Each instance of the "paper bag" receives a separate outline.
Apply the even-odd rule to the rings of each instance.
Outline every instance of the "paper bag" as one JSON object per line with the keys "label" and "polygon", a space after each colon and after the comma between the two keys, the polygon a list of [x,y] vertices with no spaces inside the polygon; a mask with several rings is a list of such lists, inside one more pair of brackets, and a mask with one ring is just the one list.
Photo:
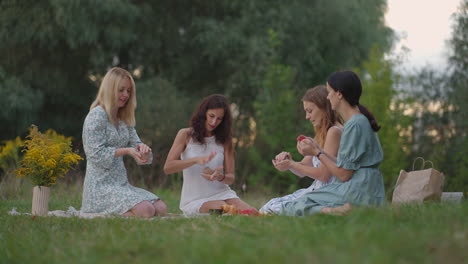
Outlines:
{"label": "paper bag", "polygon": [[[424,161],[424,158],[419,157],[415,159],[413,166],[413,171],[408,172],[401,170],[393,193],[392,202],[393,204],[414,203],[421,203],[427,200],[440,200],[444,181],[444,174],[432,168],[424,169],[426,163],[433,163],[429,161]],[[421,170],[414,170],[414,165],[419,158],[423,161]]]}

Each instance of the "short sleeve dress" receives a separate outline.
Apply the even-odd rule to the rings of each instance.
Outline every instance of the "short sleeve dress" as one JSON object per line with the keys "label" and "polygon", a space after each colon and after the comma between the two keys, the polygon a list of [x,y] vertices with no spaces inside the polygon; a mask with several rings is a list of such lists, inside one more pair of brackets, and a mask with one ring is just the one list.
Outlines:
{"label": "short sleeve dress", "polygon": [[280,214],[298,216],[308,215],[319,212],[323,207],[336,207],[349,203],[353,205],[365,205],[376,206],[385,204],[385,194],[382,174],[378,167],[383,159],[383,152],[377,135],[372,129],[367,118],[361,114],[355,114],[345,123],[338,154],[336,166],[346,169],[355,170],[350,180],[342,182],[338,179],[332,184],[327,185],[304,195],[297,199],[283,204]]}
{"label": "short sleeve dress", "polygon": [[119,148],[134,147],[141,142],[136,132],[134,127],[127,126],[125,122],[120,121],[117,129],[108,119],[106,112],[101,106],[97,106],[89,112],[84,122],[82,138],[87,162],[86,173],[84,182],[81,212],[86,213],[123,214],[139,203],[146,200],[153,203],[159,199],[156,195],[143,189],[132,186],[128,181],[127,173],[122,156],[115,158],[115,150]]}

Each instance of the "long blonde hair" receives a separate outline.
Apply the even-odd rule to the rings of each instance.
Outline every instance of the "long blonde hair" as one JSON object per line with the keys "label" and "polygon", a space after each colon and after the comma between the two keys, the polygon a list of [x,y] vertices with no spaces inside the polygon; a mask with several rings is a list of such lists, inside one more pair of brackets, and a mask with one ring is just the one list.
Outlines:
{"label": "long blonde hair", "polygon": [[325,85],[319,85],[312,88],[308,89],[302,99],[304,101],[313,103],[322,111],[324,115],[321,121],[319,128],[315,133],[315,139],[320,146],[320,147],[324,147],[326,136],[329,128],[335,125],[335,123],[342,123],[341,118],[337,114],[331,107],[331,105],[327,97],[328,93]]}
{"label": "long blonde hair", "polygon": [[[102,81],[96,98],[92,104],[90,110],[100,105],[106,112],[109,120],[113,123],[117,123],[119,119],[125,122],[129,126],[135,126],[135,110],[137,105],[136,98],[136,89],[134,80],[129,72],[124,69],[118,67],[114,67],[107,72]],[[117,104],[119,89],[124,78],[129,78],[131,85],[131,90],[128,101],[124,107],[117,109]],[[117,110],[117,117],[111,114]]]}

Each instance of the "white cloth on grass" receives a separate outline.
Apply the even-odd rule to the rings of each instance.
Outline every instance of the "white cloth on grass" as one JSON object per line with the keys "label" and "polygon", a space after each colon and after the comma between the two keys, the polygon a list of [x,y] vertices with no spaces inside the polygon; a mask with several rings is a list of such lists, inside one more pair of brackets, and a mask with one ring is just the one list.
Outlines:
{"label": "white cloth on grass", "polygon": [[[262,212],[271,213],[275,214],[279,213],[284,203],[295,200],[295,199],[299,198],[305,194],[313,191],[318,189],[323,186],[333,183],[337,180],[336,176],[331,176],[327,182],[319,181],[321,180],[316,180],[307,188],[300,189],[291,194],[285,196],[274,198],[267,202],[259,211]],[[320,167],[320,160],[313,156],[312,162],[312,166],[316,168]]]}
{"label": "white cloth on grass", "polygon": [[[74,207],[70,206],[67,211],[61,210],[48,211],[48,216],[68,217],[91,218],[115,217],[115,215],[99,213],[84,213],[80,211],[75,209]],[[31,213],[22,213],[17,211],[15,207],[12,210],[7,213],[10,215],[31,215]]]}
{"label": "white cloth on grass", "polygon": [[[70,206],[67,211],[61,210],[48,211],[48,216],[65,217],[69,218],[70,217],[75,217],[87,219],[100,218],[118,218],[127,219],[127,218],[147,220],[165,219],[180,218],[186,218],[186,216],[179,214],[170,214],[167,216],[157,216],[150,218],[144,218],[124,217],[120,215],[114,214],[92,213],[85,213],[75,209],[74,207]],[[15,207],[7,213],[10,215],[31,215],[31,213],[22,212],[18,212]],[[202,215],[208,215],[207,213]]]}

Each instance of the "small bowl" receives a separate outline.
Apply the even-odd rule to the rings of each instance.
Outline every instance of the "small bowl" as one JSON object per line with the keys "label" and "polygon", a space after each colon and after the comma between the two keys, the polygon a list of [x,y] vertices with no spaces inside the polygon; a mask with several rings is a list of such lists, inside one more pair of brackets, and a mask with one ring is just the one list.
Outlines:
{"label": "small bowl", "polygon": [[223,213],[223,209],[209,209],[209,214],[212,215],[222,215]]}

